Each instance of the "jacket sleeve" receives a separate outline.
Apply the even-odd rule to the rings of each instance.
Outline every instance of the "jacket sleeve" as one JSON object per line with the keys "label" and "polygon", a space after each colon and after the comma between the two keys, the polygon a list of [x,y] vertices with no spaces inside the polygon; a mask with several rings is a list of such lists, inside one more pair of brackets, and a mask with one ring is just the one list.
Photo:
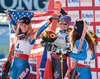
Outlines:
{"label": "jacket sleeve", "polygon": [[[80,53],[72,52],[71,51],[70,57],[75,59],[78,60],[85,60],[87,57],[87,52],[86,47],[87,49],[87,44],[85,40],[84,40],[81,51]],[[80,40],[77,40],[75,44],[76,49],[78,49],[80,42]]]}
{"label": "jacket sleeve", "polygon": [[11,19],[9,21],[10,28],[15,32],[16,32],[17,26],[15,22]]}
{"label": "jacket sleeve", "polygon": [[95,53],[94,55],[93,53],[92,60],[94,60],[96,56]]}
{"label": "jacket sleeve", "polygon": [[40,35],[48,26],[47,23],[45,24],[36,31],[30,35],[29,41],[31,45],[34,44],[35,41]]}

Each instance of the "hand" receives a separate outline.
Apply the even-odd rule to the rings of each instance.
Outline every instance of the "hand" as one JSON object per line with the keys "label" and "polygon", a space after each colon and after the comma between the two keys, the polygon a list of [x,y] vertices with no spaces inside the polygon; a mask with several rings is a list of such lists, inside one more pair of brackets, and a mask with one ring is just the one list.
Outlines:
{"label": "hand", "polygon": [[48,20],[51,22],[52,22],[52,17]]}
{"label": "hand", "polygon": [[67,14],[63,8],[61,8],[60,13],[63,15],[67,15]]}
{"label": "hand", "polygon": [[52,44],[47,44],[46,47],[47,51],[51,51],[52,49]]}
{"label": "hand", "polygon": [[70,56],[70,53],[71,51],[68,47],[66,50],[62,49],[60,49],[55,53],[57,54],[61,54],[61,53],[66,56]]}
{"label": "hand", "polygon": [[51,23],[49,20],[47,23],[48,27]]}
{"label": "hand", "polygon": [[8,61],[7,61],[3,64],[2,69],[2,70],[6,70],[6,67],[8,63]]}
{"label": "hand", "polygon": [[61,50],[57,50],[56,53],[57,55],[61,55],[62,51]]}
{"label": "hand", "polygon": [[10,15],[7,15],[7,19],[8,21],[12,18],[11,17]]}
{"label": "hand", "polygon": [[46,42],[42,41],[41,42],[41,46],[45,47],[47,44]]}
{"label": "hand", "polygon": [[59,20],[59,17],[54,16],[50,18],[49,21],[52,22],[52,19],[56,19]]}
{"label": "hand", "polygon": [[7,10],[5,11],[8,16],[11,12],[10,10],[9,10]]}
{"label": "hand", "polygon": [[67,50],[65,54],[63,55],[67,56],[70,56],[71,51],[72,52],[68,47]]}
{"label": "hand", "polygon": [[4,11],[6,12],[7,16],[7,20],[10,20],[11,18],[10,13],[12,12],[9,10]]}
{"label": "hand", "polygon": [[64,54],[68,53],[67,52],[67,50],[62,49],[58,49],[56,52],[57,55]]}
{"label": "hand", "polygon": [[[72,69],[68,71],[67,75],[68,79],[71,79],[72,77],[72,76],[74,69]],[[79,72],[75,70],[75,72],[74,79],[75,79],[75,76],[76,78],[79,74],[77,73]]]}
{"label": "hand", "polygon": [[57,46],[52,44],[47,44],[46,47],[47,45],[46,49],[49,51],[53,51],[54,53],[57,49]]}

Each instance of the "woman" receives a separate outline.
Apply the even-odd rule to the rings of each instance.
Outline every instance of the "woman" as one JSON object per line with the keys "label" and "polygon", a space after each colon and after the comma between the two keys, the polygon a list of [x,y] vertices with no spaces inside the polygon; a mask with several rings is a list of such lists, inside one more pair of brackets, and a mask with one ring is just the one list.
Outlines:
{"label": "woman", "polygon": [[[74,59],[78,60],[78,63],[76,71],[78,71],[78,78],[76,79],[92,79],[91,71],[90,66],[90,64],[91,60],[95,59],[95,53],[94,44],[88,33],[86,33],[85,38],[83,42],[83,43],[80,53],[77,53],[80,42],[80,39],[83,31],[84,25],[84,21],[82,19],[78,19],[77,21],[76,19],[76,22],[74,26],[74,29],[71,33],[69,39],[70,37],[71,47],[72,52],[70,54],[71,59],[72,57],[72,61]],[[75,64],[73,61],[72,66]]]}
{"label": "woman", "polygon": [[[71,21],[71,17],[67,15],[62,15],[59,19],[59,25],[60,29],[58,33],[57,32],[58,37],[52,44],[51,46],[51,44],[47,44],[47,50],[53,52],[51,53],[52,67],[53,75],[53,79],[60,79],[64,78],[65,75],[67,71],[67,56],[65,55],[67,51],[67,48],[71,48],[70,47],[68,39],[68,29]],[[62,65],[63,63],[63,68],[61,68],[61,58],[62,58],[63,62]],[[62,52],[63,55],[64,56],[60,57]],[[56,52],[57,47],[58,49]],[[63,69],[63,73],[62,71]]]}
{"label": "woman", "polygon": [[29,56],[31,52],[31,50],[35,42],[35,41],[39,36],[48,26],[49,22],[44,25],[43,26],[38,29],[40,30],[35,31],[33,30],[30,22],[32,21],[27,17],[22,17],[21,20],[20,18],[18,22],[19,22],[17,27],[17,29],[15,24],[14,22],[10,16],[9,14],[9,19],[8,17],[11,26],[15,32],[16,34],[15,48],[14,57],[13,65],[12,65],[10,77],[12,79],[27,79],[28,76],[30,71],[29,62],[28,63]]}

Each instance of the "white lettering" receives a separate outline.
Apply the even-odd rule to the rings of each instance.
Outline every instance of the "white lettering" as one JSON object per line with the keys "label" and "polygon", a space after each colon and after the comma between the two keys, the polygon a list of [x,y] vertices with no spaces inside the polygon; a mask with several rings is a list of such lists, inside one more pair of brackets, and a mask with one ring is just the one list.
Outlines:
{"label": "white lettering", "polygon": [[40,0],[34,0],[33,6],[34,4],[35,9],[40,11],[41,9],[41,11],[46,10],[48,6],[48,2],[46,1],[45,1],[42,3],[46,6],[44,8],[40,8],[38,3],[40,3],[38,1]]}
{"label": "white lettering", "polygon": [[25,71],[23,71],[19,77],[22,79],[26,76],[29,70],[30,69],[26,68]]}
{"label": "white lettering", "polygon": [[[9,9],[7,10],[12,9],[23,10],[27,9],[28,10],[33,10],[33,8],[36,10],[43,11],[47,9],[48,5],[48,0],[44,1],[42,1],[41,5],[39,5],[39,0],[11,0],[12,1],[10,6],[7,6],[6,1],[7,0],[0,0],[0,4],[3,9]],[[42,4],[43,6],[42,8],[41,6]],[[10,1],[10,0],[9,0],[9,1]]]}
{"label": "white lettering", "polygon": [[24,1],[23,2],[28,10],[32,10],[32,0],[24,0],[19,0],[18,8],[17,6],[16,9],[24,9],[24,7],[22,7],[22,1]]}
{"label": "white lettering", "polygon": [[17,6],[16,9],[20,9],[23,10],[25,8],[23,7],[22,6],[22,0],[19,0],[18,4],[18,8]]}
{"label": "white lettering", "polygon": [[5,0],[0,0],[1,6],[2,8],[7,9],[11,9],[15,8],[17,4],[17,0],[13,0],[12,3],[12,5],[10,6],[6,6],[5,2],[7,1]]}

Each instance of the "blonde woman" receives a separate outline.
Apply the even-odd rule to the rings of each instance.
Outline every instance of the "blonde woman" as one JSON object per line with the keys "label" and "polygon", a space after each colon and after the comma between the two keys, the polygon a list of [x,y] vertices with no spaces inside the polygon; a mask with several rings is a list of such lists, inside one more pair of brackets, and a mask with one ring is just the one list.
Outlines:
{"label": "blonde woman", "polygon": [[31,50],[35,42],[35,41],[39,36],[48,26],[49,22],[44,25],[43,26],[38,29],[40,30],[34,31],[33,30],[31,26],[31,22],[30,24],[31,20],[27,17],[21,17],[23,18],[19,19],[19,22],[17,27],[17,29],[15,24],[14,22],[10,16],[9,14],[9,20],[11,27],[12,27],[16,34],[15,48],[14,57],[13,65],[12,65],[10,78],[13,79],[27,79],[27,78],[29,74],[30,69],[28,60],[29,58],[29,56],[31,52]]}

